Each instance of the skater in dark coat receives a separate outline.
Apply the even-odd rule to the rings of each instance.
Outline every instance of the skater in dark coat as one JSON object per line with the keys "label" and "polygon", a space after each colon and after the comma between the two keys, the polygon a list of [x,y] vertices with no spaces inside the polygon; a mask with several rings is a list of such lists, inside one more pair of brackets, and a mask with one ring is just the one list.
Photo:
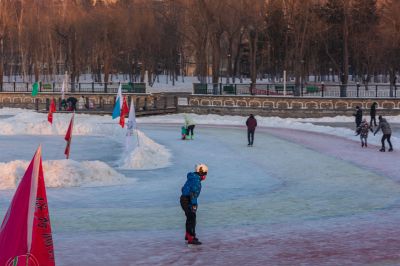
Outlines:
{"label": "skater in dark coat", "polygon": [[360,107],[358,106],[356,106],[356,112],[352,115],[356,117],[355,118],[356,127],[357,129],[360,125],[362,121],[362,111]]}
{"label": "skater in dark coat", "polygon": [[199,164],[195,166],[195,172],[191,172],[187,174],[187,180],[182,189],[182,194],[180,198],[180,203],[182,208],[185,213],[186,219],[186,229],[185,240],[187,240],[189,244],[200,245],[201,243],[196,236],[195,228],[196,226],[196,215],[198,204],[197,199],[200,194],[201,190],[201,181],[204,181],[208,172],[208,167],[204,164]]}
{"label": "skater in dark coat", "polygon": [[375,128],[377,126],[376,119],[376,111],[377,103],[376,102],[372,103],[370,110],[370,118],[371,116],[370,124],[371,128],[373,124],[372,123],[374,120],[374,124]]}
{"label": "skater in dark coat", "polygon": [[368,137],[369,131],[373,132],[372,128],[368,123],[366,119],[363,119],[363,120],[360,126],[357,130],[357,135],[360,135],[361,145],[361,147],[367,147],[367,139]]}
{"label": "skater in dark coat", "polygon": [[253,114],[250,114],[249,118],[247,119],[246,124],[248,131],[247,129],[248,142],[248,146],[252,146],[254,141],[254,136],[255,130],[257,126],[257,121],[254,116]]}
{"label": "skater in dark coat", "polygon": [[374,136],[381,128],[383,135],[381,140],[382,146],[380,150],[381,152],[385,152],[385,144],[384,142],[386,139],[389,145],[389,150],[387,151],[392,152],[393,150],[393,148],[390,140],[392,132],[391,128],[387,120],[380,115],[378,118],[379,122],[379,124],[377,128],[374,133]]}

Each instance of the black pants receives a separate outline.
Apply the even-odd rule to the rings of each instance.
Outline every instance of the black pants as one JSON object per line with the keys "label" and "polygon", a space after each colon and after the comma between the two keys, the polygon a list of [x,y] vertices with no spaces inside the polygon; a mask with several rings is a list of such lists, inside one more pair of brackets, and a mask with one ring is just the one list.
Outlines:
{"label": "black pants", "polygon": [[193,130],[194,130],[195,125],[189,125],[187,128],[187,135],[189,135],[193,136],[194,134]]}
{"label": "black pants", "polygon": [[374,120],[374,125],[376,128],[377,124],[376,121],[376,117],[375,116],[371,116],[370,125],[372,128],[373,122]]}
{"label": "black pants", "polygon": [[391,136],[391,134],[383,134],[381,141],[382,145],[382,149],[385,149],[385,144],[384,142],[386,139],[389,144],[390,149],[392,149],[392,145],[390,140]]}
{"label": "black pants", "polygon": [[196,235],[195,231],[196,223],[196,213],[192,211],[190,207],[189,206],[190,201],[190,197],[186,196],[181,196],[180,199],[180,203],[182,208],[185,213],[186,219],[186,232],[190,234],[191,236],[195,237]]}
{"label": "black pants", "polygon": [[248,137],[248,143],[249,145],[253,145],[254,140],[254,136],[255,130],[248,130],[248,135],[247,133]]}

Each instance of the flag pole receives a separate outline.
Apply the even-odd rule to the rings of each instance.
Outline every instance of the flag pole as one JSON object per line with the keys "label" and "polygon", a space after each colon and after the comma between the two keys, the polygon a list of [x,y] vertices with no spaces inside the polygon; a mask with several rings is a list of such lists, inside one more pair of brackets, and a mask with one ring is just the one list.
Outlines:
{"label": "flag pole", "polygon": [[69,156],[71,147],[72,139],[72,135],[74,124],[74,122],[75,110],[74,110],[72,118],[71,132],[71,136],[69,144],[69,151],[67,157],[68,160],[69,158]]}
{"label": "flag pole", "polygon": [[137,145],[139,148],[140,144],[139,141],[139,137],[137,128],[136,126],[135,130],[137,137]]}
{"label": "flag pole", "polygon": [[67,145],[65,150],[64,153],[66,155],[66,159],[69,159],[70,149],[71,149],[72,135],[74,125],[74,120],[75,110],[73,113],[72,119],[71,117],[70,123],[68,128],[67,133],[64,139],[67,141]]}
{"label": "flag pole", "polygon": [[30,253],[27,253],[26,258],[25,266],[29,266],[29,259]]}

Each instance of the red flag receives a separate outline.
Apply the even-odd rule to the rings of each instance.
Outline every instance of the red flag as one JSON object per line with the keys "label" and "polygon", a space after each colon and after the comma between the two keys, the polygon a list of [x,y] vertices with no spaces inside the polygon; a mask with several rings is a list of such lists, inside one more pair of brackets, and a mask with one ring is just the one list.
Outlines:
{"label": "red flag", "polygon": [[73,115],[70,122],[67,132],[65,136],[65,140],[67,141],[67,146],[66,146],[64,154],[65,154],[67,159],[69,159],[70,148],[72,137],[73,126],[74,118],[74,113]]}
{"label": "red flag", "polygon": [[11,266],[11,265],[48,266],[54,266],[55,262],[50,220],[42,165],[41,152],[41,147],[39,147],[20,182],[0,228],[0,265]]}
{"label": "red flag", "polygon": [[55,99],[52,99],[49,107],[48,120],[52,125],[53,119],[53,113],[56,112],[56,106],[54,100]]}
{"label": "red flag", "polygon": [[126,101],[126,97],[124,95],[123,99],[123,103],[120,115],[120,120],[119,124],[120,124],[122,128],[124,128],[125,122],[125,117],[128,113],[129,115],[129,109]]}

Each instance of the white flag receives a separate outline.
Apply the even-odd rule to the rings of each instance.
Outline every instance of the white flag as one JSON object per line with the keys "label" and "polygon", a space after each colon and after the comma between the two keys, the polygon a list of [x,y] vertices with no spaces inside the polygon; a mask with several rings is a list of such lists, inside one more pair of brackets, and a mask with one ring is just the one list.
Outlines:
{"label": "white flag", "polygon": [[119,98],[120,102],[119,100],[120,105],[120,109],[122,109],[123,104],[122,89],[122,83],[120,83],[119,86],[117,94],[117,96],[116,100],[118,100]]}
{"label": "white flag", "polygon": [[134,134],[134,129],[136,129],[136,122],[135,111],[134,102],[132,98],[131,101],[130,107],[128,120],[127,127],[127,136],[133,136]]}

